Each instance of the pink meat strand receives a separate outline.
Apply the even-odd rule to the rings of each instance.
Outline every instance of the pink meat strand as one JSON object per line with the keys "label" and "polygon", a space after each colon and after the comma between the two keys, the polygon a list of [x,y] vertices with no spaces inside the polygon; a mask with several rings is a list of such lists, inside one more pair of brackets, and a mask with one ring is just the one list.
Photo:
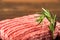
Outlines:
{"label": "pink meat strand", "polygon": [[[39,14],[32,14],[34,15],[30,15],[19,17],[12,19],[8,19],[0,21],[0,38],[2,38],[2,40],[52,40],[52,37],[50,31],[48,27],[50,23],[49,22],[45,17],[42,23],[38,25],[38,22],[35,20],[38,18]],[[54,33],[54,37],[55,39],[57,35],[60,35],[60,23],[58,22],[57,21],[56,27]]]}

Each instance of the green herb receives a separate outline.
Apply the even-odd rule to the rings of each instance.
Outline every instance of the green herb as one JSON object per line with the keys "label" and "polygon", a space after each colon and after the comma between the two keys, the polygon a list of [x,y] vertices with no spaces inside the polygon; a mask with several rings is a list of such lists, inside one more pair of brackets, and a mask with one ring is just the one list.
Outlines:
{"label": "green herb", "polygon": [[41,23],[45,17],[49,20],[50,24],[49,28],[52,34],[53,37],[53,33],[56,25],[56,15],[51,15],[49,11],[43,8],[42,9],[43,11],[41,17],[40,15],[39,19],[36,20],[40,23]]}
{"label": "green herb", "polygon": [[44,15],[41,15],[37,20],[37,22],[41,23],[44,18]]}

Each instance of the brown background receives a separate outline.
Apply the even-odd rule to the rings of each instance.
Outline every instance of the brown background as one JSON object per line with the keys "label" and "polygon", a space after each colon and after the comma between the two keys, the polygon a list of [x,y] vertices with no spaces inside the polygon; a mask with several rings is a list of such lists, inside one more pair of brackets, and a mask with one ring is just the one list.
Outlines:
{"label": "brown background", "polygon": [[34,13],[42,11],[41,9],[42,7],[50,10],[52,12],[50,13],[55,13],[57,15],[57,19],[59,19],[60,17],[60,0],[0,0],[0,20],[6,19],[9,18],[13,18],[18,17],[23,15],[34,14]]}

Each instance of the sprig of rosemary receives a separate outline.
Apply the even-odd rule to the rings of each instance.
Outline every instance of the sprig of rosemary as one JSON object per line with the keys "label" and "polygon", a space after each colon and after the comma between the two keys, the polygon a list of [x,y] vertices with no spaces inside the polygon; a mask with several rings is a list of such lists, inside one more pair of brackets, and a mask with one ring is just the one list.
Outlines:
{"label": "sprig of rosemary", "polygon": [[42,9],[43,11],[41,17],[40,15],[39,19],[36,20],[40,23],[41,23],[45,17],[47,18],[50,23],[50,24],[49,28],[52,34],[52,38],[53,37],[53,33],[56,25],[56,15],[51,15],[49,11],[43,8]]}

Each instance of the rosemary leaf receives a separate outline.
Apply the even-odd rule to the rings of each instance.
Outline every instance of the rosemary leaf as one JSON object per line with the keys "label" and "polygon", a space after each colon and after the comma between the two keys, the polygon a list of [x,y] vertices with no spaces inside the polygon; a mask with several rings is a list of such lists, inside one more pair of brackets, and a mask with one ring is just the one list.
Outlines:
{"label": "rosemary leaf", "polygon": [[37,20],[37,22],[41,23],[43,21],[44,17],[44,15],[41,15]]}
{"label": "rosemary leaf", "polygon": [[40,23],[42,22],[42,21],[45,17],[49,20],[50,24],[49,28],[52,34],[53,37],[53,33],[56,25],[56,15],[52,16],[54,15],[51,15],[49,11],[43,8],[41,9],[43,10],[42,14],[37,21]]}

